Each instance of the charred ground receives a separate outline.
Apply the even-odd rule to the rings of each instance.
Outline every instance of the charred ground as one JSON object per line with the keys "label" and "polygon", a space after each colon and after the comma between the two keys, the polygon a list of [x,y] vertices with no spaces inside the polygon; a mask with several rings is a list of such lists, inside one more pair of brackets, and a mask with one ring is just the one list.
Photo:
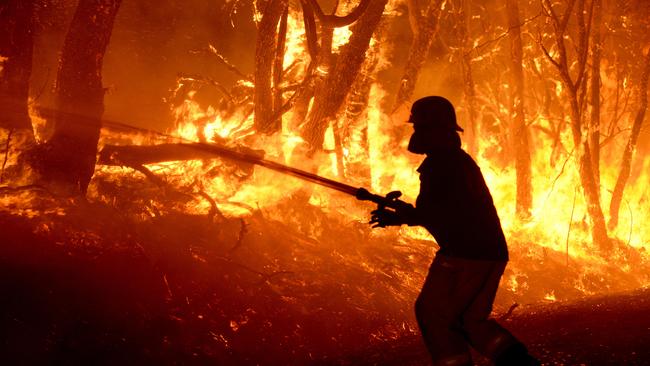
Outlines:
{"label": "charred ground", "polygon": [[[246,219],[187,214],[161,208],[156,214],[133,211],[137,200],[107,203],[56,199],[42,191],[2,192],[29,203],[29,210],[19,202],[0,213],[1,323],[1,350],[5,362],[27,364],[204,364],[427,364],[429,358],[418,337],[411,308],[434,248],[429,241],[401,244],[396,233],[377,237],[364,225],[330,219],[333,214],[308,205],[296,212],[295,206],[306,198],[297,194],[288,198],[281,221],[269,211],[255,209]],[[547,364],[642,364],[650,358],[643,345],[648,343],[650,297],[647,290],[568,303],[528,305],[517,308],[507,321],[509,327],[528,344]],[[497,311],[502,315],[514,300],[521,302],[522,298],[505,290],[501,293]],[[538,260],[529,259],[529,265],[540,265]],[[552,254],[544,260],[552,267]]]}

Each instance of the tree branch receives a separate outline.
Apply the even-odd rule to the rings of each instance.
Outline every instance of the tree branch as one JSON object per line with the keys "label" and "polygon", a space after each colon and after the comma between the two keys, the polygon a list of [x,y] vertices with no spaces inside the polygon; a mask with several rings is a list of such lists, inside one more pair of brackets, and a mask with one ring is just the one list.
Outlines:
{"label": "tree branch", "polygon": [[371,0],[361,0],[360,4],[349,14],[345,16],[327,15],[324,13],[317,0],[308,0],[310,4],[319,20],[322,26],[326,28],[336,28],[348,26],[357,21],[366,10],[371,2]]}

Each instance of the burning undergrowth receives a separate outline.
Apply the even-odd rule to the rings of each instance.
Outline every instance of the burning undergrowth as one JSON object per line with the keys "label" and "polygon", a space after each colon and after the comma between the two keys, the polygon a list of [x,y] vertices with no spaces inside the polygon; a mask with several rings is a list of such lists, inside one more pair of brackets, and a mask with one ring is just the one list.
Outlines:
{"label": "burning undergrowth", "polygon": [[[3,271],[12,282],[3,284],[6,292],[4,330],[20,329],[38,351],[34,357],[89,357],[123,350],[125,360],[173,357],[190,360],[210,359],[230,363],[272,362],[291,363],[301,360],[323,360],[349,353],[358,347],[393,338],[404,332],[412,332],[410,305],[424,268],[413,270],[413,264],[429,260],[411,248],[391,244],[386,240],[371,240],[371,232],[360,225],[349,225],[325,216],[316,208],[303,208],[299,217],[291,207],[305,197],[290,197],[283,210],[297,220],[291,225],[268,218],[259,209],[245,219],[213,218],[170,211],[143,220],[140,213],[124,211],[102,203],[71,204],[57,200],[36,198],[39,193],[25,192],[21,197],[37,199],[42,207],[59,207],[55,212],[42,211],[30,218],[2,213],[2,226],[10,229],[3,232]],[[316,220],[327,235],[313,235]],[[25,346],[20,337],[11,337],[8,343]]]}
{"label": "burning undergrowth", "polygon": [[[38,187],[2,191],[6,209],[1,213],[3,286],[3,330],[12,334],[3,345],[10,355],[22,355],[27,346],[31,351],[20,358],[30,361],[59,360],[83,362],[157,361],[165,363],[170,359],[197,362],[207,361],[236,364],[323,362],[338,360],[417,331],[411,308],[435,249],[435,243],[398,230],[372,231],[363,219],[351,218],[349,211],[369,209],[347,197],[330,194],[327,207],[309,202],[314,191],[306,187],[285,194],[276,204],[256,207],[239,205],[247,214],[233,215],[220,211],[221,204],[206,196],[155,182],[140,175],[97,174],[88,201],[56,198]],[[636,249],[618,249],[618,261],[584,269],[574,257],[567,266],[565,253],[524,242],[526,235],[511,238],[511,263],[502,282],[497,307],[499,314],[513,304],[575,298],[585,294],[630,290],[646,283],[636,271],[626,271],[621,262],[637,270],[648,265]],[[186,205],[209,200],[211,209],[201,213],[188,213]]]}

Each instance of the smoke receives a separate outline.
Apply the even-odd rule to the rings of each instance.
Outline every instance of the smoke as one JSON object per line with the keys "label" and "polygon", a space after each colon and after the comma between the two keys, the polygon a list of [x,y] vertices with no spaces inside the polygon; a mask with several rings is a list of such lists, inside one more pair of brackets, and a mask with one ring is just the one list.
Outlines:
{"label": "smoke", "polygon": [[[126,121],[136,126],[160,130],[172,128],[173,119],[167,101],[179,73],[197,74],[216,79],[228,88],[238,79],[212,55],[205,51],[210,43],[245,73],[252,73],[256,32],[252,17],[252,6],[225,0],[194,0],[188,1],[156,0],[124,1],[117,15],[108,49],[105,56],[102,74],[103,84],[106,89],[104,118]],[[77,2],[68,0],[43,3],[38,7],[31,95],[40,105],[51,106],[54,100],[54,86],[61,48]],[[218,100],[221,96],[217,90],[200,90],[204,100]]]}

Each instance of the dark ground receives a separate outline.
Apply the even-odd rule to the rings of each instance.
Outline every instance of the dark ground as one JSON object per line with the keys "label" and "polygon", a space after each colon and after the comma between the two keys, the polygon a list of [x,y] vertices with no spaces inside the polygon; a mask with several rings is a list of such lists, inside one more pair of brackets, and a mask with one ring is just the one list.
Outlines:
{"label": "dark ground", "polygon": [[[524,342],[532,353],[545,365],[650,365],[650,289],[642,289],[635,292],[595,297],[568,303],[559,303],[529,306],[515,310],[514,315],[502,323]],[[418,336],[407,336],[390,345],[366,351],[357,358],[350,359],[350,364],[405,365],[430,365],[425,348]],[[487,361],[476,356],[480,365],[488,365]]]}
{"label": "dark ground", "polygon": [[[394,279],[402,273],[415,271],[400,247],[392,247],[366,237],[366,230],[332,224],[327,238],[308,239],[298,227],[287,227],[257,213],[244,225],[238,220],[207,221],[205,217],[169,214],[139,221],[119,210],[99,204],[57,203],[61,210],[23,211],[23,217],[0,210],[0,365],[204,365],[305,365],[428,365],[428,356],[415,331],[408,325],[414,293]],[[631,292],[560,303],[521,306],[503,323],[547,365],[650,365],[650,288]],[[357,263],[366,261],[371,268],[383,268],[380,272],[361,271]],[[45,201],[42,207],[52,207],[53,202]]]}

